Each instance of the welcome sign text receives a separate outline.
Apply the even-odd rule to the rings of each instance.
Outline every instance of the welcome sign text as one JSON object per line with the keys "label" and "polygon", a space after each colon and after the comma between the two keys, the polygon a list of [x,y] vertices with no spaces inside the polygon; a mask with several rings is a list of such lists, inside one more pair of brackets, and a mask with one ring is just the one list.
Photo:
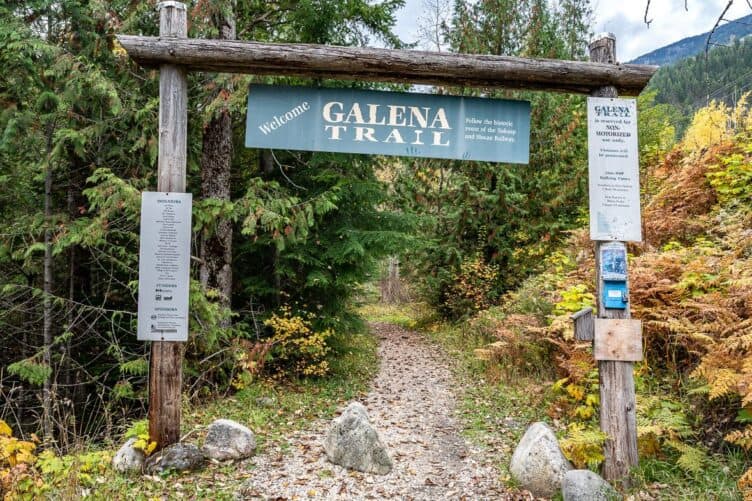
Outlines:
{"label": "welcome sign text", "polygon": [[518,163],[527,163],[529,150],[529,106],[528,102],[390,92],[292,87],[252,86],[249,92],[246,146],[265,148],[450,158]]}

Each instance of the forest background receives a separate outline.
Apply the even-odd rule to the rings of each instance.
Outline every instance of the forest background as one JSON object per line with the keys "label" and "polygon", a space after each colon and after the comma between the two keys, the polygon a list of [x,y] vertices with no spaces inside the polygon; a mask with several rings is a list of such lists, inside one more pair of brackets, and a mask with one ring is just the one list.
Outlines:
{"label": "forest background", "polygon": [[[256,83],[406,90],[404,86],[202,73],[189,76],[188,188],[194,195],[190,338],[185,348],[185,390],[188,400],[207,402],[263,379],[280,383],[327,377],[352,336],[365,328],[356,305],[369,294],[361,285],[376,281],[398,255],[412,298],[421,300],[464,350],[474,350],[482,370],[500,377],[506,372],[546,381],[550,418],[564,423],[566,451],[576,463],[597,468],[602,437],[597,433],[597,382],[588,348],[573,343],[567,314],[593,302],[592,255],[583,227],[587,222],[587,161],[585,98],[534,92],[435,88],[433,92],[531,100],[531,163],[523,165],[244,149],[242,145],[247,86]],[[58,454],[81,450],[86,444],[116,442],[129,424],[145,415],[148,346],[134,339],[140,192],[156,188],[157,75],[132,63],[114,38],[117,33],[157,35],[158,23],[154,2],[35,0],[0,5],[0,102],[0,335],[0,417],[16,434]],[[639,99],[645,243],[631,247],[633,311],[645,324],[646,361],[638,369],[642,455],[679,465],[682,475],[697,475],[714,454],[734,455],[743,466],[752,443],[751,342],[750,123],[747,101],[739,93],[702,98],[711,77],[734,83],[749,65],[752,44],[739,42],[661,71]],[[190,37],[405,47],[391,32],[400,1],[256,1],[203,0],[189,4]],[[592,11],[588,0],[457,1],[443,20],[438,9],[425,38],[454,52],[585,60]],[[0,435],[18,450],[21,442],[0,428]],[[734,489],[748,489],[752,474],[747,473]]]}

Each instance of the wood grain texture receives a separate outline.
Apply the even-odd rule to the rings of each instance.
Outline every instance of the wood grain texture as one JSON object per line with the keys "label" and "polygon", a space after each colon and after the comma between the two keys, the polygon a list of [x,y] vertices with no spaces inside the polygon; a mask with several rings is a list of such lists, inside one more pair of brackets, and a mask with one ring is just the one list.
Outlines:
{"label": "wood grain texture", "polygon": [[596,360],[621,361],[637,362],[642,360],[642,330],[641,321],[629,319],[594,319],[594,356]]}
{"label": "wood grain texture", "polygon": [[[608,436],[604,448],[605,459],[602,468],[603,477],[610,482],[619,483],[628,488],[631,483],[629,476],[630,468],[638,464],[636,411],[636,400],[632,362],[612,361],[598,361],[601,410],[600,415],[600,428]],[[600,253],[602,242],[595,242],[596,270],[596,296],[598,318],[617,319],[629,319],[631,315],[629,302],[624,310],[606,309],[601,298],[604,285],[600,270]],[[591,61],[607,63],[616,61],[616,39],[610,35],[591,42],[589,47]],[[596,97],[618,97],[619,89],[612,85],[595,89],[590,95]],[[627,292],[630,285],[627,281]]]}
{"label": "wood grain texture", "polygon": [[612,86],[624,95],[638,95],[658,68],[656,66],[538,59],[485,55],[462,54],[306,44],[279,44],[239,41],[192,39],[119,35],[118,40],[132,58],[142,66],[153,67],[163,64],[178,64],[191,71],[208,71],[306,77],[491,88],[501,87],[589,94],[604,86]]}
{"label": "wood grain texture", "polygon": [[181,412],[181,406],[183,343],[179,342],[152,342],[151,350],[149,380],[149,408],[148,412],[150,440],[157,442],[157,448],[160,449],[168,445],[178,442],[180,438]]}
{"label": "wood grain texture", "polygon": [[[608,481],[620,483],[627,488],[630,484],[629,470],[638,463],[636,411],[636,399],[634,381],[634,367],[632,362],[616,361],[599,361],[599,386],[601,407],[600,422],[601,430],[608,435],[604,450],[603,477]],[[595,242],[598,317],[608,319],[629,319],[631,316],[629,303],[625,309],[606,309],[601,299],[604,286],[600,271],[600,246],[607,242]],[[626,289],[629,291],[629,282]]]}
{"label": "wood grain texture", "polygon": [[619,483],[626,488],[632,484],[629,475],[630,469],[638,464],[636,410],[635,389],[633,373],[633,363],[616,361],[602,361],[598,363],[599,369],[601,404],[601,430],[608,435],[604,450],[605,459],[602,468],[603,477],[613,483]]}
{"label": "wood grain texture", "polygon": [[[186,184],[187,106],[187,78],[183,68],[170,64],[160,66],[159,150],[158,155],[158,192],[185,192]],[[149,378],[149,439],[156,442],[159,449],[179,441],[181,425],[181,406],[183,342],[154,341],[151,347]],[[185,37],[187,33],[187,14],[184,5],[171,2],[160,9],[160,33],[165,37]]]}
{"label": "wood grain texture", "polygon": [[158,192],[184,192],[186,183],[187,120],[187,80],[185,72],[181,67],[173,65],[162,65],[160,69],[159,141],[158,160]]}
{"label": "wood grain texture", "polygon": [[593,309],[589,307],[581,310],[575,313],[570,316],[574,323],[574,327],[575,339],[579,341],[593,341],[594,337],[594,324]]}

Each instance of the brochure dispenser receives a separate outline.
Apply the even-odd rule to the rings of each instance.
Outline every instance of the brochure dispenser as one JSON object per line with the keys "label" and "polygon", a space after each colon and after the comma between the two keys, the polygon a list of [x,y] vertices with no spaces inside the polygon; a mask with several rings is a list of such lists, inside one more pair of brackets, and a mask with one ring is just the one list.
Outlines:
{"label": "brochure dispenser", "polygon": [[600,258],[601,276],[604,282],[601,299],[605,308],[610,309],[626,309],[628,301],[627,274],[627,265],[626,248],[624,244],[620,242],[614,242],[601,246],[601,254]]}

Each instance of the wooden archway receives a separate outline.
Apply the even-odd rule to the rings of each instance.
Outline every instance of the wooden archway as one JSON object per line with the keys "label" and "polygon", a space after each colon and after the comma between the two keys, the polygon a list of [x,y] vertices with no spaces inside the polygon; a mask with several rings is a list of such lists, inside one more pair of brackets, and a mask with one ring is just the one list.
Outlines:
{"label": "wooden archway", "polygon": [[[187,13],[185,4],[175,1],[160,2],[160,37],[119,35],[117,39],[129,56],[142,66],[160,68],[159,152],[158,157],[158,192],[186,192],[187,94],[187,71],[201,71],[324,78],[487,88],[507,88],[583,94],[602,97],[640,94],[656,70],[655,66],[615,63],[615,38],[609,34],[599,36],[590,46],[590,62],[429,52],[304,44],[280,44],[187,38]],[[606,444],[604,475],[609,480],[626,479],[630,467],[637,463],[636,412],[632,362],[600,361],[599,366],[601,382],[601,428],[610,437]],[[182,342],[153,341],[151,351],[149,386],[149,436],[162,447],[179,441],[182,376]],[[599,308],[601,318],[629,318],[629,309],[616,311]]]}

